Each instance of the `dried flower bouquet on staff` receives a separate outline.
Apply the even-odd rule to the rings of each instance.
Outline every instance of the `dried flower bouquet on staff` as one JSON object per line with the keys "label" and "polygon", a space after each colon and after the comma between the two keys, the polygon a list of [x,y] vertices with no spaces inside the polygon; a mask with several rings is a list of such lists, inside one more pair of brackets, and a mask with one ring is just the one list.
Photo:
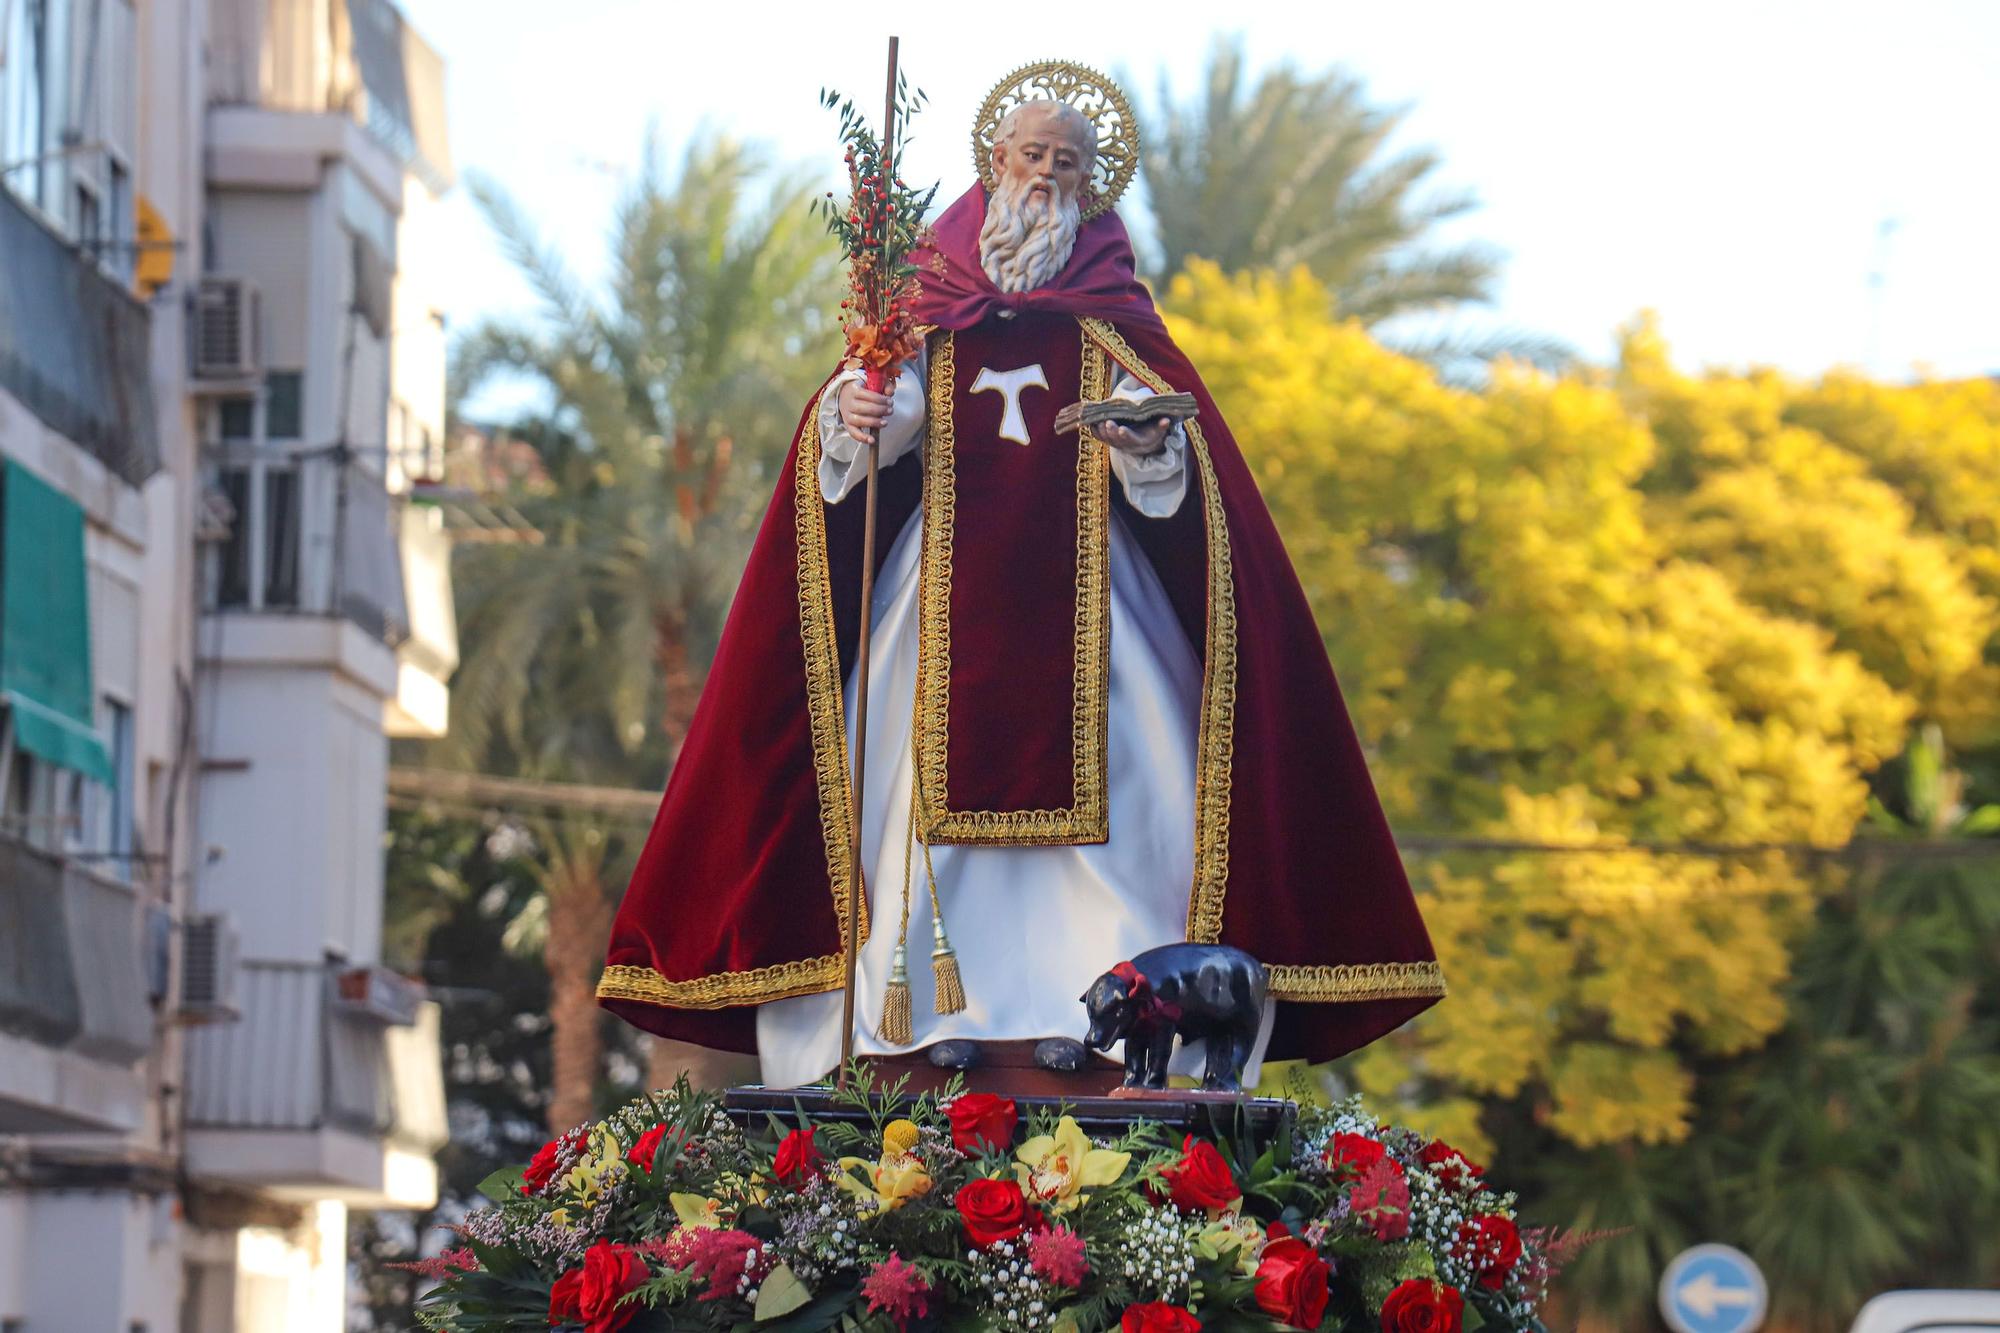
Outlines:
{"label": "dried flower bouquet on staff", "polygon": [[[867,388],[885,393],[902,362],[915,355],[923,343],[911,313],[920,287],[910,255],[929,240],[924,220],[938,188],[911,189],[896,171],[893,156],[850,101],[834,91],[821,90],[821,105],[838,111],[851,192],[844,210],[831,191],[813,205],[841,246],[848,265],[849,291],[842,304],[849,363],[867,369]],[[905,126],[927,100],[921,89],[911,90],[899,74],[894,121]]]}

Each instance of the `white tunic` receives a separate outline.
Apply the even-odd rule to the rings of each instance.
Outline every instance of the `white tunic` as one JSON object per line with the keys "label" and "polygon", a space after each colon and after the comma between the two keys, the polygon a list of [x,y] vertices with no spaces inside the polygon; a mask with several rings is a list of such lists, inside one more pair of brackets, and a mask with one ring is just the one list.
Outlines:
{"label": "white tunic", "polygon": [[[1088,1023],[1078,997],[1099,974],[1145,949],[1184,940],[1193,865],[1194,777],[1202,670],[1156,574],[1114,511],[1110,529],[1110,620],[1108,767],[1109,842],[1053,847],[934,846],[931,852],[946,929],[958,955],[968,1006],[956,1015],[934,1013],[931,912],[919,847],[910,878],[909,970],[915,1043],[895,1048],[876,1037],[898,931],[912,782],[911,728],[919,644],[920,509],[901,530],[875,583],[862,842],[872,932],[859,953],[855,1048],[862,1054],[902,1053],[944,1039],[1010,1040],[1082,1035]],[[758,1047],[765,1084],[791,1087],[824,1077],[840,1060],[842,995],[838,991],[769,1002],[758,1010]],[[1147,518],[1171,517],[1188,492],[1184,433],[1175,426],[1162,453],[1143,459],[1110,450],[1111,467],[1133,509]],[[836,380],[822,398],[820,483],[828,502],[839,503],[865,488],[865,453],[838,419],[837,391],[855,372]],[[926,365],[921,356],[900,375],[880,442],[880,467],[892,466],[921,445]],[[1112,395],[1137,400],[1152,391],[1123,374]],[[1272,1020],[1269,1009],[1246,1079],[1254,1081]],[[1198,1072],[1199,1047],[1176,1057],[1175,1072]],[[845,697],[852,744],[856,683],[850,678]]]}

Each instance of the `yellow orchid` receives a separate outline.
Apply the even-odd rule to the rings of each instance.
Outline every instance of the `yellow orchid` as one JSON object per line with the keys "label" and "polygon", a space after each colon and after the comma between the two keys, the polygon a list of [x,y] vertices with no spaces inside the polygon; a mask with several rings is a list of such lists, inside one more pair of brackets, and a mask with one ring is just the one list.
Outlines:
{"label": "yellow orchid", "polygon": [[688,1228],[705,1229],[719,1229],[722,1225],[720,1200],[686,1193],[670,1193],[669,1201],[681,1225]]}
{"label": "yellow orchid", "polygon": [[760,1205],[768,1200],[768,1191],[760,1174],[753,1173],[748,1179],[735,1173],[722,1173],[717,1180],[717,1185],[723,1194],[733,1197],[740,1196]]}
{"label": "yellow orchid", "polygon": [[[928,1193],[933,1182],[920,1158],[914,1154],[888,1148],[877,1163],[871,1164],[862,1158],[844,1157],[839,1160],[838,1182],[862,1201],[872,1203],[874,1211],[879,1214],[899,1208],[910,1199]],[[868,1184],[854,1176],[854,1168],[860,1168],[867,1176]]]}
{"label": "yellow orchid", "polygon": [[624,1170],[623,1147],[608,1125],[600,1123],[592,1134],[589,1145],[563,1180],[563,1184],[576,1193],[580,1202],[588,1205],[594,1204],[607,1178]]}
{"label": "yellow orchid", "polygon": [[1255,1272],[1267,1239],[1264,1225],[1255,1218],[1240,1214],[1240,1197],[1222,1217],[1206,1225],[1195,1239],[1194,1248],[1200,1256],[1217,1261],[1227,1254],[1234,1253],[1237,1271],[1247,1275]]}
{"label": "yellow orchid", "polygon": [[1107,1186],[1118,1180],[1128,1165],[1131,1154],[1092,1147],[1072,1116],[1062,1116],[1053,1135],[1040,1135],[1029,1139],[1016,1151],[1016,1173],[1023,1189],[1030,1197],[1050,1203],[1057,1212],[1066,1211],[1088,1200],[1084,1188]]}

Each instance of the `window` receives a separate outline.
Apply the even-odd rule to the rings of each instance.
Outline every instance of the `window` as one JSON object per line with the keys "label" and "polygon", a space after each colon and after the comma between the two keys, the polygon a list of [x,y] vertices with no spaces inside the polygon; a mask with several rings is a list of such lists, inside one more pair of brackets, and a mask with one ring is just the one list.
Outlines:
{"label": "window", "polygon": [[[221,544],[216,589],[217,605],[224,607],[294,607],[299,605],[302,513],[300,478],[296,465],[275,461],[220,469],[216,482],[235,514],[228,538]],[[259,578],[254,558],[261,558],[262,590],[253,598],[252,589]],[[261,492],[254,489],[261,477]]]}
{"label": "window", "polygon": [[254,401],[248,397],[233,397],[221,400],[218,409],[218,429],[220,438],[224,443],[247,442],[254,440]]}
{"label": "window", "polygon": [[0,810],[35,845],[57,852],[74,833],[83,777],[108,785],[115,783],[112,762],[98,730],[91,658],[83,512],[76,501],[10,459],[0,471],[0,703],[5,704],[0,726]]}
{"label": "window", "polygon": [[105,225],[103,262],[114,276],[129,284],[132,280],[136,256],[135,241],[135,218],[129,171],[123,163],[114,159],[107,164],[108,214]]}
{"label": "window", "polygon": [[108,734],[112,781],[108,784],[93,781],[86,785],[84,815],[77,849],[109,876],[130,881],[135,847],[134,824],[134,734],[131,708],[106,695],[101,708]]}
{"label": "window", "polygon": [[264,600],[267,606],[289,607],[299,605],[300,510],[300,478],[296,470],[273,468],[265,473],[266,581]]}
{"label": "window", "polygon": [[72,234],[77,244],[87,253],[102,261],[105,238],[102,232],[102,221],[100,205],[95,189],[86,182],[78,181],[74,186],[71,224]]}
{"label": "window", "polygon": [[220,546],[218,579],[216,586],[217,605],[224,607],[241,607],[249,604],[251,579],[249,545],[250,540],[249,473],[244,469],[224,469],[218,476],[219,488],[227,501],[232,515],[228,536]]}
{"label": "window", "polygon": [[[10,56],[6,73],[16,76],[0,83],[7,93],[6,105],[0,108],[0,123],[5,125],[4,139],[0,139],[0,160],[18,165],[7,181],[18,194],[38,206],[42,206],[46,164],[46,128],[49,94],[48,77],[51,66],[50,27],[47,0],[23,0],[17,4],[0,7],[0,14],[9,20],[3,43]],[[18,65],[11,55],[19,52]]]}
{"label": "window", "polygon": [[0,724],[0,753],[6,756],[5,768],[0,770],[0,832],[52,856],[72,849],[77,833],[77,813],[81,802],[83,779],[79,773],[42,760],[14,742],[11,712]]}
{"label": "window", "polygon": [[[270,370],[265,375],[265,438],[268,442],[297,440],[303,438],[303,397],[302,372],[295,370]],[[223,443],[251,443],[255,441],[255,400],[248,395],[221,399],[218,405],[218,436]]]}
{"label": "window", "polygon": [[272,370],[266,374],[266,438],[276,440],[295,440],[302,438],[302,372],[295,370],[284,371]]}

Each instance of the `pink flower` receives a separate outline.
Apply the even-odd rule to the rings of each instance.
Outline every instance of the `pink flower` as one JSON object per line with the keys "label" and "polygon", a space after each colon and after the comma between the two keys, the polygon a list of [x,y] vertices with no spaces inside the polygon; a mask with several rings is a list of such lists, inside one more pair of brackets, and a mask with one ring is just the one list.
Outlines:
{"label": "pink flower", "polygon": [[697,1277],[707,1279],[708,1288],[699,1299],[707,1301],[741,1295],[768,1271],[769,1257],[757,1238],[743,1231],[693,1227],[686,1245],[688,1264]]}
{"label": "pink flower", "polygon": [[664,1237],[649,1238],[635,1243],[634,1248],[644,1256],[657,1260],[675,1269],[686,1269],[694,1260],[695,1237],[699,1229],[677,1226]]}
{"label": "pink flower", "polygon": [[1402,1239],[1408,1235],[1410,1224],[1410,1196],[1407,1180],[1391,1160],[1384,1158],[1368,1169],[1353,1187],[1349,1196],[1351,1214],[1366,1222],[1378,1240],[1386,1241]]}
{"label": "pink flower", "polygon": [[474,1271],[479,1266],[470,1246],[449,1249],[436,1256],[411,1262],[389,1263],[385,1267],[414,1273],[426,1277],[437,1279],[447,1278],[462,1272]]}
{"label": "pink flower", "polygon": [[1028,1242],[1028,1254],[1032,1271],[1053,1284],[1074,1289],[1081,1285],[1088,1271],[1084,1238],[1066,1227],[1058,1226],[1031,1236]]}
{"label": "pink flower", "polygon": [[910,1319],[923,1317],[928,1311],[928,1299],[931,1289],[918,1269],[894,1253],[875,1267],[861,1285],[861,1294],[866,1298],[870,1314],[887,1311],[894,1319],[899,1330],[906,1328]]}

